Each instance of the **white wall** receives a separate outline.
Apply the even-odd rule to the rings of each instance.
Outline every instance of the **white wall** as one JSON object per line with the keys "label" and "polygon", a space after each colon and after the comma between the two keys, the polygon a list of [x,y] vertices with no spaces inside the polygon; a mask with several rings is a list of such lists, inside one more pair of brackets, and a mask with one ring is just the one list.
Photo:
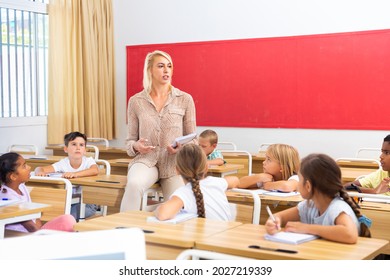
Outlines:
{"label": "white wall", "polygon": [[[309,0],[211,0],[194,0],[190,1],[174,0],[113,0],[115,33],[117,89],[117,116],[118,138],[110,144],[123,147],[126,135],[126,56],[125,47],[129,45],[235,39],[286,36],[356,31],[384,29],[390,28],[390,18],[388,14],[390,7],[390,0],[325,0],[321,1]],[[390,131],[326,130],[294,129],[268,129],[213,127],[219,133],[221,141],[234,141],[240,149],[256,152],[261,143],[272,143],[279,142],[288,143],[297,147],[303,156],[311,152],[324,152],[334,157],[352,157],[359,147],[380,147],[383,139]],[[42,149],[46,143],[45,125],[32,128],[28,126],[11,128],[5,127],[0,122],[0,134],[2,138],[0,145],[0,152],[5,152],[4,147],[11,143],[35,141]],[[206,127],[198,127],[198,132],[202,131]]]}

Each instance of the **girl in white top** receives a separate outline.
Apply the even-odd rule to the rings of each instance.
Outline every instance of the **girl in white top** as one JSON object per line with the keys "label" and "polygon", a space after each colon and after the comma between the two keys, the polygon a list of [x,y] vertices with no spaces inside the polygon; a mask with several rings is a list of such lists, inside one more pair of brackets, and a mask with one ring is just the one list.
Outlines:
{"label": "girl in white top", "polygon": [[170,199],[157,208],[155,212],[156,217],[160,220],[166,220],[175,217],[177,213],[182,210],[189,213],[195,213],[199,217],[217,220],[223,220],[227,221],[232,219],[228,201],[225,192],[228,188],[238,187],[239,179],[234,176],[229,176],[222,178],[210,177],[206,177],[208,165],[206,155],[198,145],[192,144],[188,144],[183,146],[181,150],[176,155],[176,167],[177,171],[182,177],[186,184],[175,191],[170,198]]}
{"label": "girl in white top", "polygon": [[296,191],[297,189],[299,179],[297,174],[298,174],[300,164],[300,160],[298,152],[294,147],[284,144],[271,144],[266,151],[266,157],[263,163],[263,173],[246,176],[240,178],[240,188],[262,188],[266,190],[272,190],[286,192]]}
{"label": "girl in white top", "polygon": [[268,234],[274,234],[280,230],[281,226],[285,226],[285,231],[313,234],[325,239],[333,241],[351,244],[356,243],[358,236],[370,237],[370,232],[368,228],[372,222],[369,219],[361,214],[357,206],[344,189],[341,180],[341,172],[339,167],[335,161],[329,156],[322,154],[311,154],[304,158],[301,163],[301,167],[299,173],[299,179],[298,190],[305,200],[301,202],[295,207],[279,212],[274,215],[275,221],[268,219],[265,225]]}

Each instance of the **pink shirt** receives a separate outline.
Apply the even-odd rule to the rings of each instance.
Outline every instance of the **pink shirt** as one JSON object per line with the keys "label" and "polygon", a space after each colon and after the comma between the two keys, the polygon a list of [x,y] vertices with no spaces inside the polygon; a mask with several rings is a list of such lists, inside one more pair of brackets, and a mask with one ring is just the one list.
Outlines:
{"label": "pink shirt", "polygon": [[[137,162],[143,163],[149,167],[157,166],[160,178],[167,178],[176,175],[175,164],[175,155],[168,154],[167,150],[167,146],[172,144],[175,138],[192,133],[196,132],[196,114],[194,102],[192,96],[172,86],[172,90],[164,107],[158,112],[149,94],[145,90],[136,94],[130,98],[128,105],[128,130],[126,142],[128,156],[136,156],[129,166]],[[152,152],[142,155],[135,152],[132,146],[141,138],[148,139],[150,145],[157,147]]]}
{"label": "pink shirt", "polygon": [[[0,191],[0,199],[7,198],[10,200],[17,200],[23,202],[31,202],[31,200],[28,189],[27,188],[24,183],[23,183],[19,185],[19,190],[20,190],[22,194],[20,195],[12,189],[5,185],[2,185]],[[13,224],[9,224],[4,228],[16,231],[24,232],[28,232],[26,228],[20,223],[17,223]]]}

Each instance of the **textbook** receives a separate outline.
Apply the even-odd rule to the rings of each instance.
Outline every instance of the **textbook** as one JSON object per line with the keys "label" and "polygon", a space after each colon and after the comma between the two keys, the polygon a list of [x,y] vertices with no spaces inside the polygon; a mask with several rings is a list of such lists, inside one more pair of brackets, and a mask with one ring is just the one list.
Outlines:
{"label": "textbook", "polygon": [[293,245],[299,244],[313,240],[318,238],[318,236],[310,234],[306,234],[290,232],[279,232],[273,235],[267,234],[263,237],[267,240],[276,242],[280,242],[290,244],[295,244]]}
{"label": "textbook", "polygon": [[175,224],[189,220],[195,218],[199,217],[198,216],[197,214],[181,212],[179,212],[174,218],[167,220],[161,221],[163,220],[159,220],[154,216],[150,216],[147,218],[147,222],[165,223],[170,224]]}
{"label": "textbook", "polygon": [[192,133],[184,136],[177,137],[172,143],[171,145],[174,149],[175,147],[176,149],[177,143],[183,144],[182,145],[187,143],[194,139],[197,135],[196,133]]}

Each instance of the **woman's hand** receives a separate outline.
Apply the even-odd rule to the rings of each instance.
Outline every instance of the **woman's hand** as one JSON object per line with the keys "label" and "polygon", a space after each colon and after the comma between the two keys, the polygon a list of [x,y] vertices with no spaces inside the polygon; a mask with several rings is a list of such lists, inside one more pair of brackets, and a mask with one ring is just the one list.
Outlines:
{"label": "woman's hand", "polygon": [[155,148],[155,146],[153,146],[149,145],[149,143],[148,139],[140,138],[134,145],[134,149],[141,154],[147,154],[154,150]]}
{"label": "woman's hand", "polygon": [[181,149],[182,145],[183,144],[177,143],[176,147],[175,148],[170,145],[168,146],[167,147],[168,154],[172,154],[171,155],[175,154]]}

